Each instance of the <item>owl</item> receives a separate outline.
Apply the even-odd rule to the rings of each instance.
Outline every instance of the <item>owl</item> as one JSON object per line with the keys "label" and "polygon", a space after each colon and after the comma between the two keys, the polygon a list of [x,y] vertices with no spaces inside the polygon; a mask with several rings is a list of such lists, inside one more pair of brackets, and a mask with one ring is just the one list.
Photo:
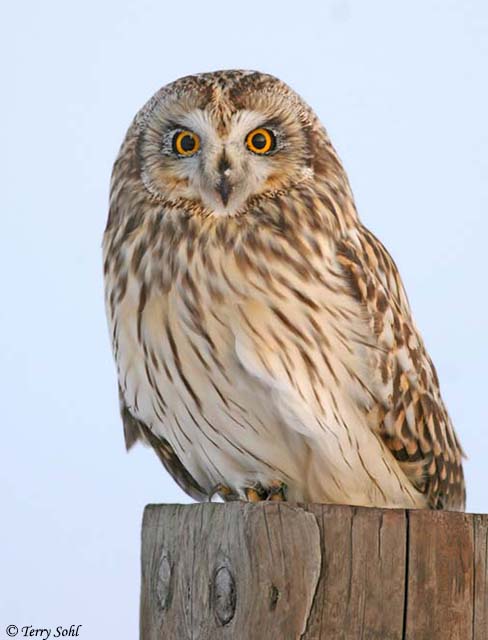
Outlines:
{"label": "owl", "polygon": [[121,410],[127,449],[139,440],[151,446],[175,481],[195,500],[282,500],[389,507],[463,510],[465,502],[462,450],[441,397],[436,372],[417,330],[396,265],[379,240],[360,223],[347,176],[321,122],[299,95],[277,78],[260,72],[227,70],[188,76],[161,88],[134,117],[113,168],[108,220],[103,241],[106,308],[118,379]]}

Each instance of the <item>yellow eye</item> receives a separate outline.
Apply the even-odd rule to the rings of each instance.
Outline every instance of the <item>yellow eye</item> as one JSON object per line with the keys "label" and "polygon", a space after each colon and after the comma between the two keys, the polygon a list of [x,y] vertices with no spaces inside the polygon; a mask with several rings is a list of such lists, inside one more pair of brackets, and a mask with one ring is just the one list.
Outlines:
{"label": "yellow eye", "polygon": [[193,155],[200,149],[200,140],[197,134],[188,130],[183,130],[176,133],[173,138],[173,151],[179,155],[188,157]]}
{"label": "yellow eye", "polygon": [[257,128],[249,133],[246,138],[246,144],[249,150],[254,153],[264,155],[275,149],[276,144],[276,140],[272,131],[264,128]]}

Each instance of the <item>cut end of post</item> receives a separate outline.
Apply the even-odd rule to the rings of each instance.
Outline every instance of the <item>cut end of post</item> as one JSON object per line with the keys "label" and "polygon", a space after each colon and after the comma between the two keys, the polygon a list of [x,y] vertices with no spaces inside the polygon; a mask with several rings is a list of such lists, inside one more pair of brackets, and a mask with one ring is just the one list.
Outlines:
{"label": "cut end of post", "polygon": [[213,640],[218,638],[279,640],[297,638],[305,640],[372,637],[388,639],[436,640],[441,639],[486,640],[488,633],[488,516],[449,512],[392,510],[334,505],[298,505],[272,502],[254,504],[237,502],[188,505],[150,505],[145,509],[142,533],[141,640],[154,640],[162,638]]}

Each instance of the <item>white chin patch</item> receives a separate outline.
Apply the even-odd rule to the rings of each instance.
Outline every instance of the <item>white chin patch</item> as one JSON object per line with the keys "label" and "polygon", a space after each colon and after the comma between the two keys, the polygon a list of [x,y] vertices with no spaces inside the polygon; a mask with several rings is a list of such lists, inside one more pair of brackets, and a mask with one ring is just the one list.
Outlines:
{"label": "white chin patch", "polygon": [[225,206],[222,202],[215,198],[202,198],[202,200],[209,211],[216,217],[231,217],[237,214],[242,207],[244,203],[241,201],[237,202],[231,201]]}
{"label": "white chin patch", "polygon": [[237,208],[231,207],[225,207],[222,205],[221,207],[217,206],[211,208],[212,214],[216,217],[231,217],[237,214],[238,210]]}

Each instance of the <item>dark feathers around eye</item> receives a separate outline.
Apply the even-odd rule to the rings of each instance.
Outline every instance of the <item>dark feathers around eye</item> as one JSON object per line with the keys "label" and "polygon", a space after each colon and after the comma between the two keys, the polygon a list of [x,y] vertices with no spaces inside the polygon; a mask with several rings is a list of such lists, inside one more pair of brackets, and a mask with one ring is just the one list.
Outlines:
{"label": "dark feathers around eye", "polygon": [[286,148],[287,136],[286,136],[284,124],[281,122],[279,118],[274,118],[264,122],[256,128],[260,128],[269,130],[274,137],[274,142],[273,147],[271,153],[274,153],[282,149]]}
{"label": "dark feathers around eye", "polygon": [[282,111],[278,116],[264,120],[258,127],[268,129],[275,135],[275,144],[273,150],[269,155],[279,154],[280,151],[285,151],[296,154],[295,158],[308,167],[312,167],[314,163],[314,153],[317,148],[317,142],[311,122],[302,121],[290,112]]}
{"label": "dark feathers around eye", "polygon": [[175,154],[174,145],[174,137],[177,132],[181,131],[181,127],[173,127],[170,129],[165,130],[162,136],[161,143],[161,151],[162,155],[168,156],[172,156]]}
{"label": "dark feathers around eye", "polygon": [[161,153],[166,156],[173,156],[175,152],[174,149],[174,138],[177,133],[188,129],[175,121],[168,121],[164,123],[164,127],[162,131],[161,140]]}

